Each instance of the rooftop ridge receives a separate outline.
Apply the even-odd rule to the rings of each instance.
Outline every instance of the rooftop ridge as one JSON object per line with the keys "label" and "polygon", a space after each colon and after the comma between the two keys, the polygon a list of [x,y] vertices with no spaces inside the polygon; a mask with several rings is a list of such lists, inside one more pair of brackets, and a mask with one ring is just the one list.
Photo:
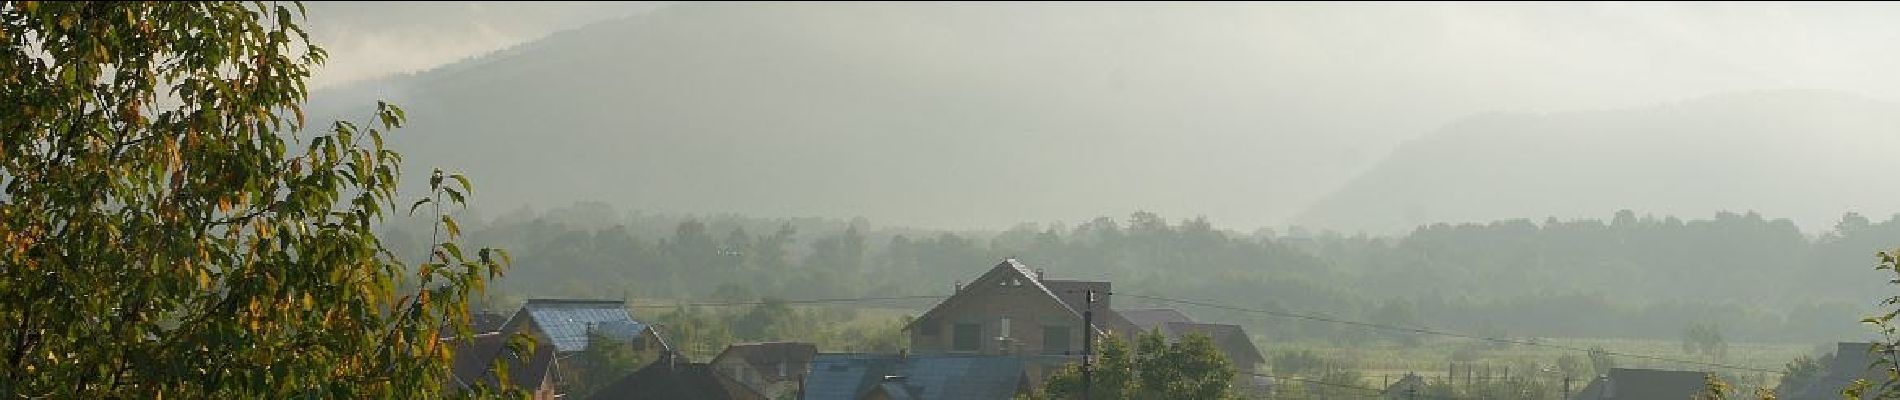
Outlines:
{"label": "rooftop ridge", "polygon": [[528,299],[525,304],[604,304],[608,303],[625,305],[625,302],[621,300],[599,299],[581,299],[559,298],[535,298],[533,299]]}

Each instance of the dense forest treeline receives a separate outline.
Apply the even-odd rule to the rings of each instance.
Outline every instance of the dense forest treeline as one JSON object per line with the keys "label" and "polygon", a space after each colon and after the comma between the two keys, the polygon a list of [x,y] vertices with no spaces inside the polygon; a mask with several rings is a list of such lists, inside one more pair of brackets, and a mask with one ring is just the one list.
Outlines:
{"label": "dense forest treeline", "polygon": [[[1878,222],[1847,213],[1830,232],[1802,233],[1792,222],[1751,213],[1720,213],[1708,219],[1643,216],[1624,210],[1606,220],[1511,220],[1480,224],[1434,224],[1397,237],[1352,236],[1299,229],[1241,232],[1219,229],[1203,217],[1173,221],[1142,211],[1122,219],[1103,217],[1076,224],[1023,224],[998,232],[954,232],[874,226],[865,220],[759,218],[734,215],[688,216],[629,213],[595,202],[544,211],[520,210],[491,218],[468,213],[461,228],[473,244],[509,248],[516,264],[491,293],[497,305],[532,297],[586,297],[700,300],[759,298],[801,299],[945,294],[1005,257],[1016,257],[1058,279],[1112,279],[1118,293],[1197,300],[1258,309],[1321,314],[1373,322],[1515,337],[1625,337],[1675,339],[1691,324],[1713,324],[1734,341],[1824,341],[1861,339],[1867,331],[1856,322],[1871,309],[1884,283],[1872,268],[1875,251],[1900,243],[1900,218]],[[1178,307],[1203,320],[1235,322],[1269,338],[1411,341],[1407,338],[1345,326],[1186,306]],[[399,223],[386,227],[391,246],[400,249],[428,240],[428,231]],[[926,308],[928,300],[862,303],[869,307]],[[1119,308],[1169,305],[1121,295],[1114,300]]]}

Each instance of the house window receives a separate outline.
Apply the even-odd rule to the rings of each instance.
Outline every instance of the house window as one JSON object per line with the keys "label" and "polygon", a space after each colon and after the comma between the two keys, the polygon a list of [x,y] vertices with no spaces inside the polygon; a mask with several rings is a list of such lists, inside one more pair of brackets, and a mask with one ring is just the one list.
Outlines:
{"label": "house window", "polygon": [[1044,354],[1065,354],[1070,352],[1070,335],[1068,326],[1044,326],[1043,330],[1042,345]]}
{"label": "house window", "polygon": [[981,324],[955,324],[953,328],[953,338],[952,351],[976,351],[980,350],[980,344],[982,341]]}
{"label": "house window", "polygon": [[928,336],[935,336],[940,334],[940,326],[936,320],[932,319],[927,319],[921,323],[921,334]]}

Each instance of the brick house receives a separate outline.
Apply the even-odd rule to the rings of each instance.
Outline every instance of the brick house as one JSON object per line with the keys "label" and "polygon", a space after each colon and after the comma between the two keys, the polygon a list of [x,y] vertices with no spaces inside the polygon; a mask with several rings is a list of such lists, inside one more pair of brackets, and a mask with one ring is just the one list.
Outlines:
{"label": "brick house", "polygon": [[[1110,282],[1047,280],[1014,259],[1006,259],[966,286],[958,287],[954,294],[906,326],[913,354],[1037,355],[1080,355],[1083,341],[1084,311],[1093,310],[1095,333],[1132,336],[1137,327],[1111,309]],[[1088,290],[1097,291],[1096,302],[1090,306],[1086,300]]]}
{"label": "brick house", "polygon": [[799,381],[809,372],[809,367],[818,350],[813,343],[791,342],[763,342],[759,343],[742,343],[730,345],[709,363],[715,372],[725,376],[768,398],[774,399],[783,398],[796,393]]}
{"label": "brick house", "polygon": [[[555,350],[549,346],[536,346],[530,354],[520,354],[506,346],[508,336],[498,332],[479,333],[468,339],[447,338],[439,339],[444,343],[451,345],[452,359],[451,373],[447,387],[451,393],[458,393],[481,385],[492,390],[501,388],[504,383],[527,393],[533,400],[551,400],[556,398],[556,386],[553,373],[556,363]],[[492,368],[497,361],[507,366],[508,375],[505,379]]]}

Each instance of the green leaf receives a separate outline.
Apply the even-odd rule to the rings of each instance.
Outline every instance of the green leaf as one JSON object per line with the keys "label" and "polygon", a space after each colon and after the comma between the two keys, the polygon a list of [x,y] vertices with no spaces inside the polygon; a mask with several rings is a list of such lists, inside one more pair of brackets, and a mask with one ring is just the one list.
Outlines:
{"label": "green leaf", "polygon": [[464,175],[460,174],[454,174],[449,176],[458,182],[463,191],[469,194],[473,194],[472,191],[472,186],[469,181]]}
{"label": "green leaf", "polygon": [[424,197],[420,199],[413,203],[409,210],[410,215],[414,215],[416,211],[419,207],[428,203],[432,202],[431,198]]}
{"label": "green leaf", "polygon": [[460,232],[459,227],[456,223],[453,218],[447,215],[443,215],[440,219],[449,237],[453,238],[460,236]]}

